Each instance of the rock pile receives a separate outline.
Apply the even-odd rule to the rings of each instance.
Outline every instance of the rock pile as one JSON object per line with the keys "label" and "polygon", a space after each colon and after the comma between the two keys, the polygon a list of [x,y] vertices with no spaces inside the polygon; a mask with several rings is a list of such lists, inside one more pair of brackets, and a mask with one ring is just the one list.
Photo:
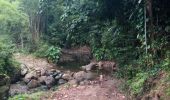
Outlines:
{"label": "rock pile", "polygon": [[76,72],[76,73],[68,71],[66,72],[62,72],[56,69],[52,69],[48,70],[46,69],[32,70],[32,71],[27,68],[28,67],[21,65],[23,66],[21,70],[22,76],[23,78],[21,79],[25,82],[29,89],[31,89],[44,85],[42,86],[46,85],[49,89],[50,88],[55,85],[59,85],[64,84],[68,82],[71,86],[72,85],[76,86],[80,84],[87,83],[87,81],[95,79],[97,75],[96,74],[89,71],[90,72],[82,71]]}
{"label": "rock pile", "polygon": [[50,88],[54,85],[57,84],[63,84],[67,82],[71,76],[68,74],[64,74],[60,71],[56,69],[51,69],[49,70],[45,69],[31,70],[27,68],[28,67],[21,65],[24,67],[21,67],[22,79],[27,85],[30,89],[35,88],[42,85],[46,85],[49,89]]}

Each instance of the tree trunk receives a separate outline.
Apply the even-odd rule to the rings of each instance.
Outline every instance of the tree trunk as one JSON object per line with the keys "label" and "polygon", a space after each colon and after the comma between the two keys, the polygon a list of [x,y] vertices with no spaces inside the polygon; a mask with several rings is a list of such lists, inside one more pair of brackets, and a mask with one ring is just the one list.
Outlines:
{"label": "tree trunk", "polygon": [[24,48],[24,43],[22,34],[20,34],[21,44],[22,51]]}

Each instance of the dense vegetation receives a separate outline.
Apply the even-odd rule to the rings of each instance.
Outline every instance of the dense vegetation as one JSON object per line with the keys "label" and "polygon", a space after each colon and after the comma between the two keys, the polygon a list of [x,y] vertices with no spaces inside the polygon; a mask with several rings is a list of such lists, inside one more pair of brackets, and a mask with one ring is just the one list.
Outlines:
{"label": "dense vegetation", "polygon": [[[144,82],[151,76],[157,75],[160,70],[169,70],[170,62],[170,11],[169,6],[170,2],[167,0],[64,0],[0,0],[0,37],[4,37],[4,34],[9,36],[7,42],[12,42],[13,46],[19,48],[18,51],[24,51],[35,54],[41,57],[46,57],[50,60],[55,61],[59,56],[60,48],[68,48],[86,45],[90,46],[92,48],[93,56],[98,60],[115,60],[119,64],[119,68],[117,75],[128,80],[128,84],[133,92],[133,94],[141,93]],[[6,73],[11,62],[10,57],[13,50],[11,46],[0,41],[0,72]]]}

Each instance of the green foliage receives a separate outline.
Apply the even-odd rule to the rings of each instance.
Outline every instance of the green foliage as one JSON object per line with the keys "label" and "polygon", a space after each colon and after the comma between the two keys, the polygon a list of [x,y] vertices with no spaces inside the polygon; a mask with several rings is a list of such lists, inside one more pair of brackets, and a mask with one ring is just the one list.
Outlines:
{"label": "green foliage", "polygon": [[12,54],[14,51],[14,45],[6,39],[5,40],[5,36],[1,35],[0,42],[0,73],[2,74],[6,74],[10,76],[14,74],[12,73],[15,73],[15,70],[18,68],[15,68],[19,65],[12,59]]}
{"label": "green foliage", "polygon": [[34,55],[38,57],[43,57],[41,58],[46,57],[46,51],[47,51],[49,47],[47,43],[40,43],[37,47],[36,52],[35,50]]}
{"label": "green foliage", "polygon": [[[1,22],[0,27],[0,34],[7,34],[11,37],[10,39],[19,46],[21,45],[21,42],[23,38],[27,39],[28,33],[28,17],[25,13],[21,11],[19,6],[20,2],[18,1],[12,1],[4,0],[0,0],[0,24]],[[26,40],[22,41],[25,42],[25,41]]]}
{"label": "green foliage", "polygon": [[49,60],[53,62],[57,62],[59,58],[61,49],[58,47],[51,46],[51,48],[50,46],[46,52],[46,56],[48,59]]}
{"label": "green foliage", "polygon": [[140,91],[141,93],[145,82],[149,76],[147,75],[149,74],[142,72],[144,73],[138,73],[133,79],[128,81],[128,83],[132,92],[132,95],[135,95],[140,93]]}
{"label": "green foliage", "polygon": [[35,56],[40,57],[46,58],[50,61],[55,62],[57,62],[59,58],[61,50],[61,48],[53,46],[48,45],[50,44],[45,43],[41,42],[43,43],[40,43],[38,47],[37,48],[37,49],[34,53]]}
{"label": "green foliage", "polygon": [[166,70],[170,70],[170,51],[167,51],[166,55],[167,55],[165,59],[162,63],[162,69]]}
{"label": "green foliage", "polygon": [[13,97],[10,97],[9,100],[40,100],[40,97],[46,93],[43,92],[35,92],[37,93],[27,94],[20,94]]}

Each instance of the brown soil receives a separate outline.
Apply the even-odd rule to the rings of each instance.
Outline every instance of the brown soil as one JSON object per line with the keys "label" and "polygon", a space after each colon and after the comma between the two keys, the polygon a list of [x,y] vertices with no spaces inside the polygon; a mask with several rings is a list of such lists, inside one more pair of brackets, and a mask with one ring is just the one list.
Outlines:
{"label": "brown soil", "polygon": [[48,100],[127,100],[126,96],[119,91],[117,86],[120,84],[117,79],[112,79],[114,80],[108,80],[101,83],[103,84],[100,84],[96,83],[98,84],[86,85],[80,86],[67,88],[61,87],[59,90],[59,91],[54,92]]}
{"label": "brown soil", "polygon": [[56,68],[54,64],[47,63],[49,62],[45,59],[41,58],[37,58],[31,55],[25,55],[18,53],[16,54],[14,54],[14,58],[20,63],[24,64],[31,70],[48,69],[46,70],[48,70]]}

